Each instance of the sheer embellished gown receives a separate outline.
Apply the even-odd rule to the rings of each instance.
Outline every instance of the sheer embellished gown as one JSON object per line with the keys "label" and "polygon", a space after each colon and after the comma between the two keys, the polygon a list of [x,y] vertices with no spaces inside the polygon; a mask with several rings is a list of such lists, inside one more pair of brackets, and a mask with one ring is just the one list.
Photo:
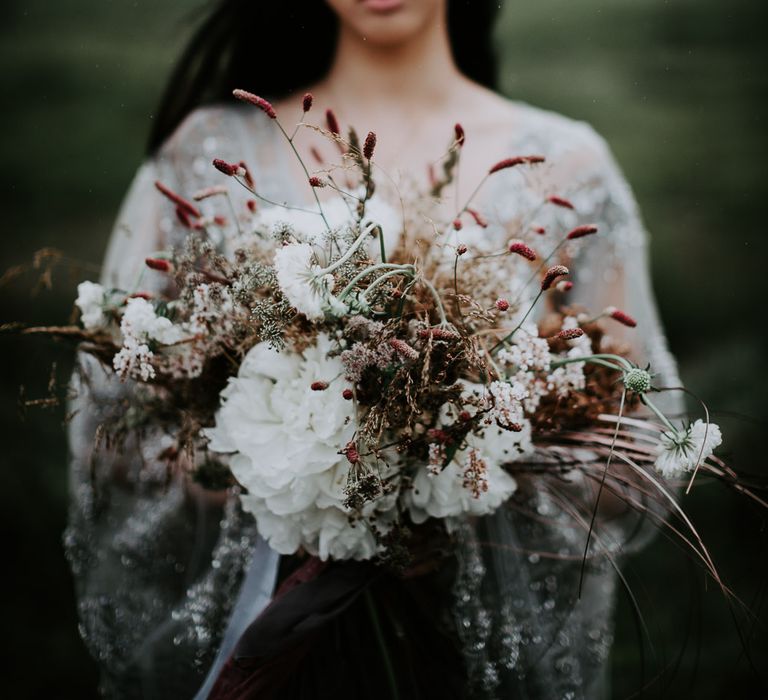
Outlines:
{"label": "sheer embellished gown", "polygon": [[[82,372],[76,373],[71,426],[71,512],[64,542],[76,582],[82,637],[101,669],[101,692],[114,698],[207,698],[224,668],[230,670],[227,682],[217,686],[218,697],[395,697],[391,675],[395,675],[398,697],[546,698],[595,699],[609,696],[607,660],[613,639],[612,619],[623,557],[646,543],[656,528],[632,509],[598,521],[580,595],[578,590],[593,490],[577,470],[545,487],[518,477],[518,491],[494,515],[463,521],[451,540],[450,555],[438,572],[401,579],[360,564],[348,595],[327,604],[337,609],[277,659],[283,691],[245,662],[233,669],[227,662],[248,628],[274,595],[291,602],[287,613],[300,616],[304,601],[292,586],[307,561],[277,555],[260,537],[252,517],[241,510],[235,489],[210,495],[181,475],[169,475],[161,455],[172,440],[157,431],[137,437],[116,450],[98,438],[99,426],[110,414],[130,406],[131,387],[115,381],[94,360],[82,356]],[[536,217],[542,225],[560,227],[594,221],[601,229],[587,247],[574,249],[574,301],[599,311],[609,304],[622,307],[637,319],[639,330],[631,355],[638,364],[651,363],[659,384],[673,385],[677,374],[657,319],[647,266],[647,238],[634,198],[604,141],[588,125],[517,102],[518,119],[509,131],[506,156],[540,152],[548,158],[540,176],[523,178],[508,170],[489,182],[484,213],[491,224],[482,234],[486,246],[502,247],[509,238],[509,223],[553,192],[571,199],[579,213],[544,207]],[[289,176],[291,155],[275,126],[253,110],[230,106],[200,109],[187,118],[157,155],[141,166],[120,212],[107,253],[102,282],[110,287],[133,289],[147,254],[178,244],[186,233],[154,186],[156,179],[186,195],[223,180],[210,166],[212,158],[247,162],[262,193],[274,201],[303,204],[308,197]],[[260,653],[275,641],[268,623],[249,630],[249,644]],[[241,205],[248,194],[229,179],[233,200]],[[471,245],[473,232],[464,230],[464,242]],[[386,664],[380,652],[382,642],[389,651]]]}

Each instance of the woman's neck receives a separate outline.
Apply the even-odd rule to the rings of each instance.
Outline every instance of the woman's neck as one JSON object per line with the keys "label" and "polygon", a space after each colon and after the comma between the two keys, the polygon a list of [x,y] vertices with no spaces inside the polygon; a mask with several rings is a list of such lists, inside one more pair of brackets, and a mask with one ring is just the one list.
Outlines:
{"label": "woman's neck", "polygon": [[[458,70],[452,57],[446,23],[435,22],[411,40],[396,45],[374,46],[363,37],[342,26],[333,64],[327,76],[317,88],[330,96],[340,111],[353,110],[356,105],[365,105],[368,112],[391,113],[402,112],[402,105],[407,103],[409,110],[424,108],[430,111],[449,102],[465,79]],[[353,119],[354,114],[346,114]]]}

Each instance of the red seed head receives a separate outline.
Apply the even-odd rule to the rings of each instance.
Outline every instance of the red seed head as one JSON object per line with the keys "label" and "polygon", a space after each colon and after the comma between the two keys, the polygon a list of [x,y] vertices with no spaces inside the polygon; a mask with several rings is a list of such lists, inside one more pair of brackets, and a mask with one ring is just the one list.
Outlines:
{"label": "red seed head", "polygon": [[327,389],[329,385],[328,382],[323,381],[319,380],[320,381],[315,381],[310,385],[311,391],[323,391]]}
{"label": "red seed head", "polygon": [[252,189],[255,189],[255,182],[247,165],[244,161],[240,161],[239,166],[243,172],[243,176],[246,184]]}
{"label": "red seed head", "polygon": [[354,465],[360,462],[360,456],[356,446],[354,442],[350,441],[343,449],[341,452],[345,455],[350,463]]}
{"label": "red seed head", "polygon": [[413,361],[419,358],[419,353],[407,343],[401,339],[393,338],[389,340],[389,345],[399,353],[403,358]]}
{"label": "red seed head", "polygon": [[456,231],[458,231],[462,229],[463,225],[460,219],[456,218],[452,223],[453,227]]}
{"label": "red seed head", "polygon": [[454,128],[455,136],[455,142],[458,147],[462,147],[465,142],[465,133],[463,128],[460,123],[456,123]]}
{"label": "red seed head", "polygon": [[228,162],[221,159],[214,159],[213,162],[214,167],[219,171],[228,176],[244,175],[244,171],[239,164],[228,163]]}
{"label": "red seed head", "polygon": [[370,161],[373,155],[377,140],[376,134],[373,132],[369,132],[365,140],[363,148],[363,154],[366,159]]}
{"label": "red seed head", "polygon": [[579,225],[567,234],[567,239],[572,240],[597,233],[598,229],[596,225],[591,224]]}
{"label": "red seed head", "polygon": [[499,298],[495,303],[495,305],[498,310],[503,312],[508,310],[510,305],[508,301],[503,298]]}
{"label": "red seed head", "polygon": [[312,106],[313,102],[313,95],[308,92],[303,96],[302,103],[302,108],[304,113],[309,112]]}
{"label": "red seed head", "polygon": [[604,313],[625,326],[634,328],[638,325],[635,319],[625,312],[614,307],[608,307]]}
{"label": "red seed head", "polygon": [[467,252],[468,248],[465,244],[460,244],[457,248],[455,253],[459,256],[463,255]]}
{"label": "red seed head", "polygon": [[533,232],[539,235],[545,235],[546,231],[545,227],[541,226],[536,226],[532,227]]}
{"label": "red seed head", "polygon": [[580,328],[572,328],[570,329],[564,329],[559,332],[555,337],[559,339],[566,340],[572,340],[580,337],[584,335],[584,331]]}
{"label": "red seed head", "polygon": [[348,389],[344,389],[342,393],[342,397],[346,400],[352,400],[354,396],[354,392],[351,389],[347,388]]}
{"label": "red seed head", "polygon": [[309,177],[309,182],[310,186],[316,188],[320,188],[325,187],[327,183],[319,177],[315,176]]}
{"label": "red seed head", "polygon": [[472,216],[475,221],[477,225],[483,228],[488,228],[488,222],[485,217],[476,210],[471,208],[467,208],[467,212]]}
{"label": "red seed head", "polygon": [[155,185],[156,189],[161,192],[164,196],[177,206],[182,208],[191,216],[198,218],[202,215],[200,210],[193,204],[168,188],[159,181],[155,181]]}
{"label": "red seed head", "polygon": [[194,228],[193,227],[193,223],[187,211],[181,206],[177,206],[175,210],[176,212],[177,218],[183,227],[190,229]]}
{"label": "red seed head", "polygon": [[340,130],[338,121],[334,113],[331,109],[327,109],[325,114],[326,118],[326,122],[329,130],[332,134],[336,135],[340,135]]}
{"label": "red seed head", "polygon": [[563,293],[568,292],[573,288],[573,282],[567,280],[563,280],[558,282],[556,286],[556,290]]}
{"label": "red seed head", "polygon": [[467,411],[461,411],[458,416],[460,421],[465,422],[469,422],[472,418],[471,414]]}
{"label": "red seed head", "polygon": [[564,198],[554,195],[547,197],[546,201],[557,206],[573,210],[575,209],[574,205],[568,200]]}
{"label": "red seed head", "polygon": [[257,210],[258,206],[257,201],[253,199],[249,199],[246,203],[246,205],[248,209],[251,213],[255,213]]}
{"label": "red seed head", "polygon": [[549,289],[557,278],[569,274],[569,269],[563,265],[554,265],[548,269],[541,283],[541,290],[545,291]]}
{"label": "red seed head", "polygon": [[149,268],[158,271],[168,273],[172,271],[173,267],[171,263],[167,260],[155,258],[146,258],[145,263]]}
{"label": "red seed head", "polygon": [[420,338],[433,338],[439,340],[456,340],[461,337],[458,333],[447,328],[441,327],[429,327],[431,328],[421,329],[417,333]]}
{"label": "red seed head", "polygon": [[277,115],[272,105],[265,99],[247,91],[239,89],[235,89],[233,92],[234,97],[242,101],[247,102],[257,107],[266,113],[271,119],[276,119]]}
{"label": "red seed head", "polygon": [[509,243],[509,252],[519,255],[531,261],[535,261],[537,258],[535,251],[527,245],[521,241],[514,240]]}
{"label": "red seed head", "polygon": [[508,158],[500,161],[490,168],[489,175],[502,170],[524,164],[534,164],[544,162],[545,160],[544,156],[534,155],[529,156],[520,156]]}

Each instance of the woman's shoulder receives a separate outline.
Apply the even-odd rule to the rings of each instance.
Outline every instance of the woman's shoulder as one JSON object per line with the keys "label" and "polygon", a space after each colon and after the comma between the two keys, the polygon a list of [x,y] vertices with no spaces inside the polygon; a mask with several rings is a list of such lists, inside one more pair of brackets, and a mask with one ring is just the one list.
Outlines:
{"label": "woman's shoulder", "polygon": [[483,88],[476,93],[479,104],[479,111],[490,128],[502,138],[513,141],[522,148],[526,146],[540,149],[544,155],[559,156],[566,154],[578,154],[582,160],[588,160],[597,163],[604,162],[610,152],[607,142],[589,122],[519,99],[514,99]]}
{"label": "woman's shoulder", "polygon": [[260,120],[253,118],[253,112],[238,104],[214,103],[196,108],[187,115],[164,142],[157,154],[159,158],[172,160],[206,158],[208,166],[212,157],[232,161],[244,158],[246,149],[250,148],[261,135]]}

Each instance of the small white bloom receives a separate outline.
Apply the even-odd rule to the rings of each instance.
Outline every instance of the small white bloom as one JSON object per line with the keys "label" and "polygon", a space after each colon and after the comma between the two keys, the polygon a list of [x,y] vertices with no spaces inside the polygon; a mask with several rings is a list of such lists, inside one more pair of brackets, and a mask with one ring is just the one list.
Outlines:
{"label": "small white bloom", "polygon": [[685,472],[694,470],[697,464],[707,459],[722,442],[722,435],[719,426],[713,423],[707,423],[699,419],[686,429],[677,432],[665,431],[661,437],[661,443],[655,465],[656,470],[666,478],[675,478]]}
{"label": "small white bloom", "polygon": [[103,310],[106,291],[102,285],[88,281],[84,281],[77,286],[78,296],[74,304],[81,310],[81,320],[85,329],[93,329],[103,327],[106,322],[106,317]]}
{"label": "small white bloom", "polygon": [[131,336],[141,340],[152,340],[164,345],[168,345],[181,341],[185,336],[184,330],[173,324],[170,319],[156,315],[153,305],[144,298],[133,298],[128,300],[121,323],[121,330],[124,337]]}
{"label": "small white bloom", "polygon": [[311,246],[305,243],[284,246],[276,251],[274,261],[275,270],[279,286],[282,292],[291,304],[301,313],[311,320],[321,320],[324,316],[323,291],[331,292],[332,284],[318,276],[320,269],[315,260],[314,252]]}

